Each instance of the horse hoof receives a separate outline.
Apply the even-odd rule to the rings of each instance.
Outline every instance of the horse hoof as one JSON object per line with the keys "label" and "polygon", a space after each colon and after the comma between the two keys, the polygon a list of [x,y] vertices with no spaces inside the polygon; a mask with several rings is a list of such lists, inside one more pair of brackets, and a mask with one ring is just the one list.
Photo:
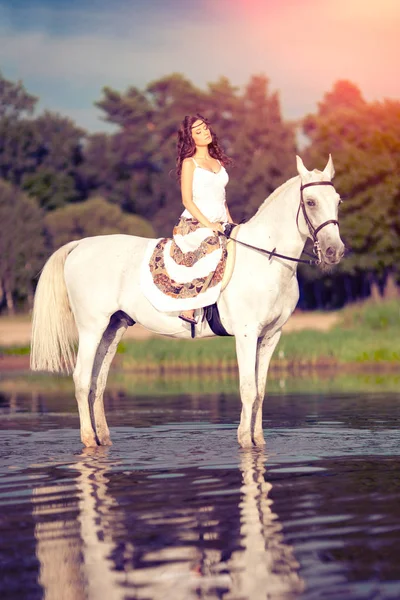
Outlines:
{"label": "horse hoof", "polygon": [[99,428],[96,433],[96,437],[98,445],[101,446],[111,446],[112,444],[110,437],[110,432],[107,426],[104,428]]}
{"label": "horse hoof", "polygon": [[266,444],[266,442],[263,436],[256,436],[258,437],[254,437],[253,441],[255,446],[260,448],[265,446]]}
{"label": "horse hoof", "polygon": [[112,446],[113,444],[110,438],[111,437],[106,437],[98,440],[101,446]]}
{"label": "horse hoof", "polygon": [[87,437],[83,437],[82,435],[81,440],[83,444],[86,448],[93,448],[98,447],[98,444],[96,440],[93,436]]}
{"label": "horse hoof", "polygon": [[246,449],[251,448],[253,447],[253,443],[250,434],[240,434],[238,431],[238,442],[241,448]]}

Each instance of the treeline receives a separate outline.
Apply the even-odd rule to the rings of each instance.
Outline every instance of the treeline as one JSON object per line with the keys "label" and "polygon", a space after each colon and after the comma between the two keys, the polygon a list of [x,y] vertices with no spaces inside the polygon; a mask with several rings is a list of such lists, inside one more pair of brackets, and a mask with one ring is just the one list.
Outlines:
{"label": "treeline", "polygon": [[37,100],[19,83],[0,78],[0,307],[13,311],[16,304],[30,304],[37,274],[49,254],[66,241],[90,235],[118,232],[147,236],[169,236],[182,209],[179,188],[175,177],[176,131],[184,115],[199,111],[210,119],[227,153],[235,161],[230,170],[228,200],[233,218],[238,222],[251,216],[272,191],[295,173],[296,138],[300,130],[310,143],[300,152],[308,168],[324,168],[329,153],[333,155],[336,171],[335,186],[345,200],[340,220],[344,240],[351,252],[332,276],[305,267],[300,273],[302,308],[334,308],[356,299],[397,289],[400,220],[399,216],[400,102],[367,103],[355,86],[348,82],[339,82],[323,97],[316,114],[306,116],[302,123],[285,122],[282,117],[278,93],[271,91],[266,77],[254,76],[241,91],[223,78],[201,91],[181,75],[173,74],[150,84],[143,91],[133,87],[123,93],[106,87],[97,105],[102,111],[104,120],[114,126],[114,133],[90,135],[69,119],[51,111],[35,116]]}

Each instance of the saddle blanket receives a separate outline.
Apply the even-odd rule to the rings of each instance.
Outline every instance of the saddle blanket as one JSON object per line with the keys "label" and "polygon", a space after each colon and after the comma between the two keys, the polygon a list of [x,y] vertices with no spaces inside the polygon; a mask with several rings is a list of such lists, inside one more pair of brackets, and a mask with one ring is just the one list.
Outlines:
{"label": "saddle blanket", "polygon": [[231,277],[234,260],[234,242],[228,241],[225,236],[216,234],[211,230],[202,226],[195,220],[182,217],[174,229],[173,238],[162,238],[150,241],[142,264],[141,275],[141,289],[145,296],[155,308],[163,312],[171,312],[201,308],[215,303],[227,283],[227,276]]}

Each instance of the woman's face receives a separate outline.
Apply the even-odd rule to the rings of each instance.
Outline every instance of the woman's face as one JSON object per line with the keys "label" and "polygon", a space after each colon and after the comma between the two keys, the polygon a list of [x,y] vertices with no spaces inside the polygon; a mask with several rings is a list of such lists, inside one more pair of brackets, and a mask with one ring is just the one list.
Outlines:
{"label": "woman's face", "polygon": [[207,124],[202,120],[198,119],[199,120],[195,121],[192,127],[192,137],[194,141],[196,146],[202,147],[207,146],[212,142],[212,136],[209,128]]}

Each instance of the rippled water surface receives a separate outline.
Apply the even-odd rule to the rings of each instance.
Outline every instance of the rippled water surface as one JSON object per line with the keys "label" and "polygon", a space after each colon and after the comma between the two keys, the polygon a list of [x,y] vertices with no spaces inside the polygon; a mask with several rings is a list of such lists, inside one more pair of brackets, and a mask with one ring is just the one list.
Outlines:
{"label": "rippled water surface", "polygon": [[22,385],[0,386],[0,599],[185,599],[351,599],[400,598],[400,449],[399,440],[400,394],[395,391],[273,393],[266,401],[264,412],[266,451],[240,451],[235,437],[240,410],[237,393],[152,393],[146,396],[120,390],[107,393],[106,406],[114,446],[83,451],[79,439],[77,410],[69,387],[30,385],[29,380]]}

